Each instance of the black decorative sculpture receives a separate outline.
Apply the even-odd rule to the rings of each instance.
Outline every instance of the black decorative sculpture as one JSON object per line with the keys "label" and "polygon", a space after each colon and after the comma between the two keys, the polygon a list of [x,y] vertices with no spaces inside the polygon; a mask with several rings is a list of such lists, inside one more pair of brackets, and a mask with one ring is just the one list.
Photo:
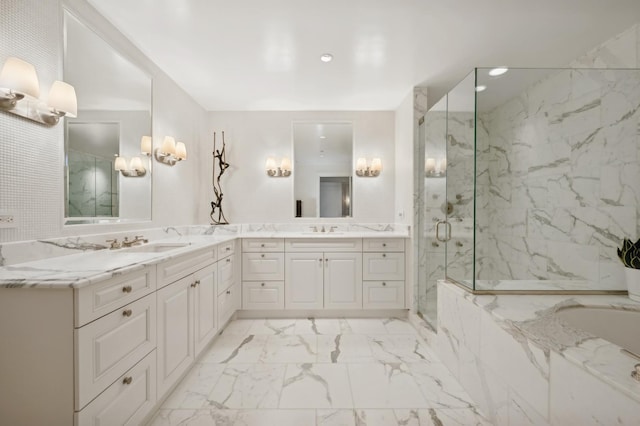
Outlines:
{"label": "black decorative sculpture", "polygon": [[[213,171],[212,175],[213,187],[216,199],[217,200],[211,202],[212,209],[210,215],[213,225],[229,224],[222,210],[222,205],[223,195],[220,184],[221,177],[229,166],[229,165],[226,161],[224,130],[222,133],[222,150],[216,150],[216,134],[214,131]],[[217,178],[215,174],[216,162],[218,163],[219,171]],[[217,209],[217,219],[213,216],[216,214]]]}

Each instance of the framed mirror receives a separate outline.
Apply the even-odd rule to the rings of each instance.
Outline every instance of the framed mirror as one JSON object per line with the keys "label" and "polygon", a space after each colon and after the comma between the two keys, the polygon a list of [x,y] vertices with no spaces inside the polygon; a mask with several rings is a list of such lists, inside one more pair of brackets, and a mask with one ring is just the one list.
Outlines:
{"label": "framed mirror", "polygon": [[353,206],[352,182],[353,166],[353,127],[351,122],[305,122],[303,123],[293,123],[294,162],[294,209],[296,217],[320,217],[324,218],[351,217]]}
{"label": "framed mirror", "polygon": [[[151,175],[152,162],[151,157],[141,154],[141,141],[143,136],[152,136],[152,80],[150,76],[118,51],[69,11],[64,10],[64,79],[75,87],[78,101],[78,119],[65,118],[65,224],[109,223],[114,222],[145,221],[151,219],[152,180]],[[142,165],[141,169],[137,164],[136,156]],[[135,167],[139,172],[130,173]]]}

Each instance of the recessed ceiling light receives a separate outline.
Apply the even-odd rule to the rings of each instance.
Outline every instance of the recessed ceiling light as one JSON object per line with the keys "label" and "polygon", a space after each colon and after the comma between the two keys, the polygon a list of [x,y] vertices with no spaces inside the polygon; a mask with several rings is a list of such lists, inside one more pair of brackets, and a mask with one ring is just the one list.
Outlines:
{"label": "recessed ceiling light", "polygon": [[487,86],[485,85],[478,85],[477,87],[476,85],[475,91],[477,92],[481,92],[487,89]]}
{"label": "recessed ceiling light", "polygon": [[333,60],[333,55],[329,53],[324,53],[326,54],[322,54],[320,58],[322,62],[329,62]]}
{"label": "recessed ceiling light", "polygon": [[488,73],[490,76],[494,77],[502,75],[508,71],[508,68],[506,67],[498,67],[491,69]]}

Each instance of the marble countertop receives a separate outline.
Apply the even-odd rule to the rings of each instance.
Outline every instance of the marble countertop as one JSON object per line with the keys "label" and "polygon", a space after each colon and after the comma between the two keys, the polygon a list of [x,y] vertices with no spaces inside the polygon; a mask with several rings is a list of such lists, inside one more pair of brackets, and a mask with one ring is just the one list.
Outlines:
{"label": "marble countertop", "polygon": [[456,291],[471,302],[488,312],[499,325],[520,342],[527,341],[547,351],[552,350],[614,387],[620,390],[634,400],[640,401],[640,382],[631,378],[630,373],[638,360],[622,352],[620,347],[608,341],[571,326],[555,314],[560,310],[575,307],[591,307],[620,309],[640,312],[640,303],[633,301],[626,296],[612,295],[474,295],[456,286]]}
{"label": "marble countertop", "polygon": [[[308,232],[267,229],[248,229],[230,233],[208,233],[206,230],[199,234],[165,232],[160,238],[151,238],[148,244],[171,243],[186,243],[190,245],[162,252],[141,252],[129,249],[108,250],[104,244],[73,242],[74,249],[83,250],[79,252],[66,251],[63,255],[53,256],[31,261],[21,262],[0,267],[0,288],[80,288],[161,262],[225,242],[239,238],[293,238],[314,239],[379,238],[408,238],[408,231],[367,229],[332,232]],[[53,245],[68,249],[69,239]]]}
{"label": "marble countertop", "polygon": [[216,245],[223,242],[236,239],[236,236],[185,236],[154,241],[149,244],[168,243],[188,243],[188,245],[163,252],[139,252],[129,249],[120,249],[114,250],[104,249],[60,256],[7,266],[0,268],[0,288],[81,288],[120,275],[142,269],[148,266]]}

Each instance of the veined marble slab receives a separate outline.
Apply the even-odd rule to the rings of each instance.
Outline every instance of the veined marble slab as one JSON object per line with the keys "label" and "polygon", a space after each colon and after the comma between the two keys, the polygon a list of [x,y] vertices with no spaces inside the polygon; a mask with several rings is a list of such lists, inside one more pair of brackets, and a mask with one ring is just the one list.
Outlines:
{"label": "veined marble slab", "polygon": [[[485,312],[523,348],[536,348],[543,351],[547,354],[552,351],[636,401],[640,403],[640,384],[629,376],[637,360],[621,352],[620,347],[586,332],[572,327],[555,314],[560,310],[572,307],[592,307],[628,310],[640,312],[640,303],[634,301],[625,296],[605,295],[474,295],[452,284],[440,282],[440,287],[444,286],[448,294],[454,293],[457,299],[462,298],[479,307]],[[451,315],[457,315],[461,308],[456,305],[451,305],[446,307]],[[530,352],[530,359],[532,363],[540,361]]]}
{"label": "veined marble slab", "polygon": [[[409,229],[407,225],[379,224],[340,224],[334,232],[304,232],[304,224],[250,224],[217,226],[203,225],[161,228],[127,231],[109,234],[100,234],[44,240],[0,244],[0,288],[77,288],[89,285],[182,255],[237,238],[312,238],[316,239],[337,238],[407,238]],[[125,249],[109,250],[108,240],[115,238],[121,241],[126,237],[133,239],[135,235],[143,235],[151,243],[189,243],[188,246],[159,253],[147,252],[136,252]],[[324,224],[327,231],[330,225]]]}

